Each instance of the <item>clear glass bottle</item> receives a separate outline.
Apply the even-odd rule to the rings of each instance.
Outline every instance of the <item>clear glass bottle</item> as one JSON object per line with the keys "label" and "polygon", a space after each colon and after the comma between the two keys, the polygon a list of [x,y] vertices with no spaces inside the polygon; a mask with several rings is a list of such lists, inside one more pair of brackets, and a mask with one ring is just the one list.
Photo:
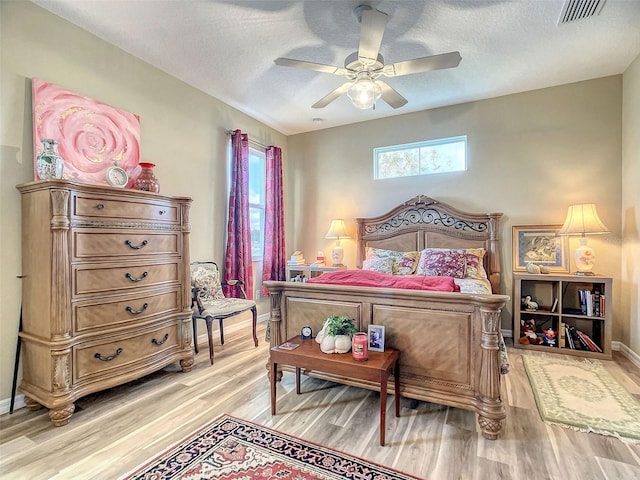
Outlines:
{"label": "clear glass bottle", "polygon": [[135,181],[133,187],[138,190],[147,191],[152,192],[159,193],[160,189],[158,180],[155,176],[153,169],[156,164],[145,162],[138,163],[142,169],[140,174]]}
{"label": "clear glass bottle", "polygon": [[43,146],[43,151],[36,158],[36,172],[39,180],[61,179],[63,175],[64,163],[62,158],[58,152],[58,141],[51,139],[41,139]]}

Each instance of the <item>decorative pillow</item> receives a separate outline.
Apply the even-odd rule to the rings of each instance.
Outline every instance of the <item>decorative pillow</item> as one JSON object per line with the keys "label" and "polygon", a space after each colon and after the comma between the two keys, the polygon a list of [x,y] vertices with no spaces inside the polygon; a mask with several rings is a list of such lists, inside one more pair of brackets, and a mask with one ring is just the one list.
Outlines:
{"label": "decorative pillow", "polygon": [[372,258],[364,260],[363,265],[363,270],[368,270],[388,274],[393,274],[394,259],[390,258],[372,257]]}
{"label": "decorative pillow", "polygon": [[464,278],[462,279],[454,279],[455,284],[460,287],[460,292],[464,293],[491,294],[492,292],[491,285],[487,279],[478,279]]}
{"label": "decorative pillow", "polygon": [[198,295],[203,302],[210,302],[223,299],[225,298],[221,286],[219,270],[216,268],[211,268],[201,265],[192,266],[191,275],[191,286],[198,288]]}
{"label": "decorative pillow", "polygon": [[422,251],[420,257],[416,273],[419,275],[432,276],[446,276],[460,279],[465,277],[465,268],[466,260],[464,251],[460,250],[434,249],[427,248]]}
{"label": "decorative pillow", "polygon": [[488,279],[486,271],[484,268],[483,259],[485,254],[485,250],[481,248],[464,249],[466,261],[464,278],[481,279]]}
{"label": "decorative pillow", "polygon": [[377,259],[392,259],[393,264],[391,273],[395,275],[409,275],[414,273],[417,266],[420,255],[419,251],[402,252],[368,247],[366,250],[366,257],[365,261]]}

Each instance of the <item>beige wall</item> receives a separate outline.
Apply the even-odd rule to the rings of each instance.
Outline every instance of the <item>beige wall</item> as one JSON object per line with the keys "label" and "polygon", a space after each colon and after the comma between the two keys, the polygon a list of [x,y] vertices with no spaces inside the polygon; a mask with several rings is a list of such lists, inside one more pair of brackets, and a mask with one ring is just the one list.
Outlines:
{"label": "beige wall", "polygon": [[[513,225],[536,225],[563,224],[569,203],[596,202],[600,217],[613,233],[588,240],[597,253],[597,272],[614,278],[615,291],[613,338],[621,340],[623,321],[620,306],[621,167],[622,75],[599,79],[383,119],[289,137],[288,220],[292,231],[288,240],[289,250],[300,249],[309,258],[319,249],[329,252],[333,243],[323,238],[332,218],[345,217],[355,238],[354,217],[378,215],[417,194],[425,194],[468,211],[505,213],[501,225],[503,290],[508,295],[512,292],[511,229]],[[372,148],[466,134],[468,138],[468,172],[386,180],[373,181]],[[344,240],[345,263],[353,267],[355,262],[355,240]],[[511,306],[503,316],[503,328],[511,329]],[[571,248],[577,247],[577,239],[571,239]]]}
{"label": "beige wall", "polygon": [[629,323],[624,325],[620,340],[640,357],[640,197],[640,54],[624,73],[623,88],[622,164],[624,174],[622,178],[622,254],[621,275],[622,297],[622,311],[628,313]]}
{"label": "beige wall", "polygon": [[20,281],[15,277],[21,273],[20,197],[14,185],[33,180],[31,78],[37,77],[139,115],[141,119],[141,159],[155,163],[162,193],[191,196],[194,200],[191,215],[191,259],[223,259],[226,228],[227,174],[226,164],[228,141],[225,130],[240,128],[260,143],[280,145],[286,162],[286,137],[219,101],[187,85],[29,2],[5,2],[0,2],[1,32],[1,125],[0,142],[2,158],[0,168],[0,262],[0,403],[9,400],[20,307]]}

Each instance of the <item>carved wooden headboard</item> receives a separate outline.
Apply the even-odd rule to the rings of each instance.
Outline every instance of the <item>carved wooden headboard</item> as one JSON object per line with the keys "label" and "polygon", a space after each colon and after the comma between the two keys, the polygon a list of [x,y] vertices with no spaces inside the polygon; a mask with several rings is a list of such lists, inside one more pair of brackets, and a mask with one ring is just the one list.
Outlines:
{"label": "carved wooden headboard", "polygon": [[462,211],[424,195],[418,195],[380,216],[368,218],[357,218],[357,267],[361,269],[367,247],[381,248],[398,251],[417,251],[427,248],[484,248],[486,252],[484,259],[484,266],[491,284],[493,293],[500,293],[500,254],[498,232],[498,225],[503,213],[476,214]]}

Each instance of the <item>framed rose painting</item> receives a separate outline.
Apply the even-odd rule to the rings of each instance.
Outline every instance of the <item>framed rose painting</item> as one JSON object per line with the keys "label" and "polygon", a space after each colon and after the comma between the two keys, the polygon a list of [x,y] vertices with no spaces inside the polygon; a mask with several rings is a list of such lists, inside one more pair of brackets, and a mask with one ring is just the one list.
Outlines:
{"label": "framed rose painting", "polygon": [[35,163],[35,159],[43,150],[42,139],[52,139],[58,141],[58,152],[63,159],[64,167],[63,178],[81,183],[108,185],[107,171],[111,166],[119,167],[127,171],[130,187],[140,171],[140,119],[137,115],[65,89],[57,85],[35,78],[32,81],[33,109],[34,178],[38,179]]}

